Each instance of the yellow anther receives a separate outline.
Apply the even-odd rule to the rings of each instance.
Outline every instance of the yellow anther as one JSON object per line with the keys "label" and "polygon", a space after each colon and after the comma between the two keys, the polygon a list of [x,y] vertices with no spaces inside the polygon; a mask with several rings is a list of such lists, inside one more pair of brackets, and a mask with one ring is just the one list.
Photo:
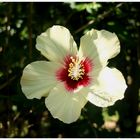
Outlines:
{"label": "yellow anther", "polygon": [[69,69],[68,70],[69,74],[68,75],[72,80],[76,80],[76,81],[83,78],[82,76],[85,74],[84,67],[82,63],[81,64],[81,60],[80,62],[78,58],[74,59],[75,58],[71,57],[72,62],[69,64]]}

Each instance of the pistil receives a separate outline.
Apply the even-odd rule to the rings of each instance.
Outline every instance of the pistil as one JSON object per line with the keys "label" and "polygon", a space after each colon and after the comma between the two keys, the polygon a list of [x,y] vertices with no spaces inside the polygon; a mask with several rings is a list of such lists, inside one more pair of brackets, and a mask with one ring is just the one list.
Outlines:
{"label": "pistil", "polygon": [[71,61],[70,65],[69,63],[68,76],[73,80],[79,81],[77,80],[82,79],[83,79],[83,75],[85,74],[84,65],[83,67],[82,61],[79,60],[77,56],[76,58],[70,57]]}

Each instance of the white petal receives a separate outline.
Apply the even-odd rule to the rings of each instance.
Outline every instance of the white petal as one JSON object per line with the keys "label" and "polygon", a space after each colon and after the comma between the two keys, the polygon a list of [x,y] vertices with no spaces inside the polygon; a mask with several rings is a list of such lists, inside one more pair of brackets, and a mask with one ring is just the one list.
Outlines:
{"label": "white petal", "polygon": [[81,110],[87,102],[86,98],[85,97],[87,94],[88,93],[83,90],[78,91],[80,92],[74,93],[73,93],[66,91],[62,84],[58,84],[51,92],[48,96],[45,101],[46,107],[47,107],[54,118],[57,118],[65,123],[71,123],[76,121],[79,117],[81,113]]}
{"label": "white petal", "polygon": [[99,53],[101,52],[102,59],[103,58],[107,58],[109,59],[115,57],[120,51],[120,43],[118,39],[118,38],[115,33],[112,33],[108,31],[104,30],[98,31],[96,30],[98,37],[95,41],[95,45],[99,48]]}
{"label": "white petal", "polygon": [[81,57],[84,56],[91,58],[93,60],[93,64],[97,67],[106,66],[107,64],[108,59],[109,59],[116,56],[120,51],[120,44],[118,38],[115,33],[112,33],[105,30],[102,30],[100,31],[92,29],[92,30],[87,32],[81,39],[80,46],[79,54]]}
{"label": "white petal", "polygon": [[94,81],[94,85],[90,88],[90,91],[87,98],[89,101],[97,106],[102,107],[106,107],[112,105],[118,100],[122,99],[124,96],[125,91],[127,87],[125,80],[123,76],[119,70],[115,69],[116,68],[111,69],[107,67],[101,71],[101,72],[97,80],[98,81]]}
{"label": "white petal", "polygon": [[49,91],[55,86],[56,86],[57,82],[56,77],[55,79],[55,74],[56,70],[60,67],[60,64],[52,62],[42,61],[36,61],[26,66],[23,72],[23,74],[21,78],[21,84],[22,90],[26,97],[30,99],[37,98],[39,99],[44,96],[46,97],[47,96]]}
{"label": "white petal", "polygon": [[75,42],[68,29],[62,26],[60,26],[56,25],[58,26],[53,26],[39,36],[37,38],[37,42],[36,47],[44,56],[50,60],[54,61],[58,61],[60,62],[66,55],[70,54],[76,55],[77,51],[77,47]]}

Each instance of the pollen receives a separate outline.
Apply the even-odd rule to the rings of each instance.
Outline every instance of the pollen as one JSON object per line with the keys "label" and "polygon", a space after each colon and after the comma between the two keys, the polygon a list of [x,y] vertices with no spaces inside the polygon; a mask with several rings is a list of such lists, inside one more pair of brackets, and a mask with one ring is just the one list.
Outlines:
{"label": "pollen", "polygon": [[82,79],[83,79],[83,75],[85,74],[84,65],[83,67],[82,61],[81,61],[76,57],[77,58],[70,57],[71,61],[70,65],[69,63],[68,76],[73,80],[79,81],[77,80]]}

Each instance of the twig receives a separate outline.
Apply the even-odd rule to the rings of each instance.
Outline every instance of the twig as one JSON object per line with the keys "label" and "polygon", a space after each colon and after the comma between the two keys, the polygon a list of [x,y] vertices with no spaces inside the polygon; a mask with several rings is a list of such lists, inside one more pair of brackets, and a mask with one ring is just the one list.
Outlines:
{"label": "twig", "polygon": [[1,85],[0,86],[0,90],[4,88],[12,82],[16,77],[17,76],[14,76],[5,83]]}
{"label": "twig", "polygon": [[95,20],[91,20],[87,23],[78,29],[76,30],[74,34],[76,34],[88,27],[90,25],[91,25],[96,22],[99,21],[103,20],[105,17],[109,16],[109,14],[113,11],[115,11],[113,10],[120,7],[124,4],[122,3],[118,3],[120,4],[117,4],[115,8],[112,8],[108,11],[106,11],[99,15],[97,17]]}

